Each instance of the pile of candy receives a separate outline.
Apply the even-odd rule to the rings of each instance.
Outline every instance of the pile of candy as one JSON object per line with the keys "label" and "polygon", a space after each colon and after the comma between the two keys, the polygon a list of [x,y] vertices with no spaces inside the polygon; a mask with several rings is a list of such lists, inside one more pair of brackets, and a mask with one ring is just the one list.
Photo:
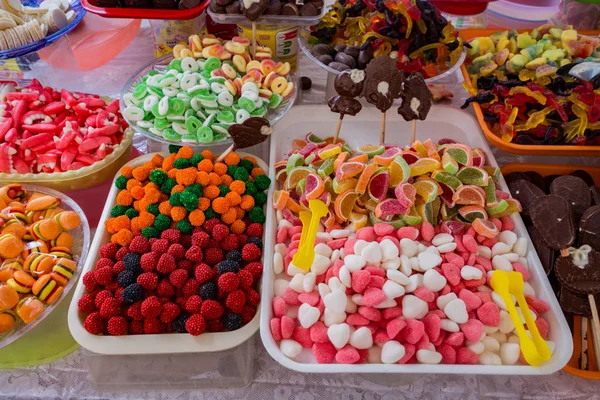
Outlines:
{"label": "pile of candy", "polygon": [[408,0],[363,0],[349,1],[341,0],[334,4],[332,10],[325,15],[320,23],[311,29],[311,44],[321,43],[327,46],[313,46],[312,53],[321,62],[338,71],[355,68],[364,69],[373,57],[388,56],[397,60],[397,68],[409,73],[421,72],[425,78],[436,76],[458,62],[463,47],[462,40],[455,31],[453,25],[444,18],[437,7],[426,1],[418,0],[414,3]]}
{"label": "pile of candy", "polygon": [[[513,365],[520,360],[519,340],[505,304],[488,284],[492,270],[517,271],[523,274],[526,298],[540,333],[547,339],[550,325],[541,315],[549,309],[528,283],[527,240],[514,233],[514,224],[509,215],[520,210],[519,203],[494,187],[495,168],[486,167],[484,152],[452,141],[416,143],[405,149],[368,144],[353,152],[343,145],[331,146],[310,135],[308,142],[299,143],[287,160],[277,163],[278,181],[285,187],[274,195],[274,206],[277,210],[277,234],[273,266],[277,278],[274,285],[273,318],[270,322],[271,332],[284,354],[292,359],[308,348],[318,363],[400,363]],[[302,228],[298,213],[305,208],[307,199],[318,199],[333,207],[317,236],[314,260],[308,273],[291,263],[300,239]]]}
{"label": "pile of candy", "polygon": [[271,182],[252,157],[241,158],[235,153],[228,154],[222,162],[214,162],[210,150],[195,155],[189,147],[174,148],[166,159],[156,153],[150,162],[138,167],[125,166],[114,183],[120,191],[105,227],[111,235],[111,241],[102,246],[95,269],[85,274],[83,280],[87,293],[78,302],[79,311],[87,315],[83,326],[89,333],[115,335],[175,332],[199,335],[205,331],[216,332],[237,330],[253,318],[260,300],[258,289],[263,266],[261,261],[264,216],[263,207],[267,200],[266,192]]}
{"label": "pile of candy", "polygon": [[170,9],[174,10],[179,9],[190,9],[198,6],[201,2],[201,0],[97,0],[95,4],[99,7],[114,7],[135,8],[152,9],[150,8],[159,9]]}
{"label": "pile of candy", "polygon": [[299,4],[285,0],[259,0],[250,2],[246,2],[237,0],[211,0],[209,8],[213,12],[220,14],[230,14],[234,15],[243,13],[249,20],[254,21],[263,15],[270,16],[275,16],[279,15],[286,16],[302,16],[311,17],[318,16],[322,11],[324,4],[324,0],[313,0],[305,1]]}
{"label": "pile of candy", "polygon": [[545,25],[530,32],[519,34],[515,31],[500,32],[491,36],[473,39],[470,43],[471,47],[467,53],[470,58],[467,69],[471,77],[473,89],[472,95],[462,107],[466,108],[472,102],[481,104],[485,119],[503,140],[520,144],[598,144],[600,131],[600,96],[594,91],[598,88],[599,82],[586,83],[568,76],[570,69],[580,61],[599,61],[597,50],[600,39],[578,35],[577,31],[571,29],[563,30]]}
{"label": "pile of candy", "polygon": [[125,108],[123,114],[127,120],[154,135],[174,142],[193,143],[210,143],[228,138],[228,128],[235,123],[240,124],[252,116],[261,117],[267,115],[267,109],[276,109],[295,94],[295,85],[289,78],[290,63],[277,63],[271,59],[270,49],[259,47],[255,56],[251,58],[248,47],[250,43],[247,38],[237,37],[225,42],[211,35],[203,36],[194,35],[190,37],[189,48],[178,44],[174,49],[174,59],[162,73],[152,69],[140,82],[134,84],[131,92],[124,95]]}
{"label": "pile of candy", "polygon": [[39,81],[34,80],[31,84],[19,91],[2,92],[4,98],[0,103],[0,173],[47,173],[71,171],[92,165],[130,142],[132,135],[126,133],[128,125],[123,119],[119,111],[119,101],[115,100],[108,104],[101,97],[64,90],[55,90],[50,87],[43,87]]}
{"label": "pile of candy", "polygon": [[45,307],[58,299],[77,269],[76,255],[71,254],[74,240],[69,232],[79,227],[81,222],[79,216],[73,211],[65,211],[60,208],[60,199],[38,192],[25,192],[18,183],[0,187],[0,258],[2,262],[0,269],[0,333],[11,331],[19,320],[27,324],[31,323],[44,311]]}

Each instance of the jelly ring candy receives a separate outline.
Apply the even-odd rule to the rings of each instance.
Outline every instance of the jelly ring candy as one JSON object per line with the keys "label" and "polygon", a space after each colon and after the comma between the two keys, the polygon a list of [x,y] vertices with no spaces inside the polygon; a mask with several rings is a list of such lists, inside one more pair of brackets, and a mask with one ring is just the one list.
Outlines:
{"label": "jelly ring candy", "polygon": [[155,95],[148,95],[144,100],[143,107],[145,111],[150,112],[155,104],[157,104],[159,100],[159,97]]}
{"label": "jelly ring candy", "polygon": [[247,110],[243,109],[241,109],[236,112],[236,123],[238,124],[242,124],[246,119],[250,118],[250,114]]}
{"label": "jelly ring candy", "polygon": [[198,142],[203,143],[208,143],[213,141],[214,135],[214,134],[211,128],[207,126],[203,126],[198,130],[196,135],[197,139]]}
{"label": "jelly ring candy", "polygon": [[235,96],[237,93],[237,88],[234,83],[230,81],[226,81],[224,85],[228,89],[229,93],[230,93]]}
{"label": "jelly ring candy", "polygon": [[132,93],[134,98],[139,99],[137,100],[143,99],[147,92],[147,87],[145,84],[141,83],[140,83],[136,85]]}
{"label": "jelly ring candy", "polygon": [[232,94],[228,91],[222,91],[217,97],[217,102],[222,106],[226,107],[230,107],[232,106],[234,102],[234,98]]}
{"label": "jelly ring candy", "polygon": [[211,83],[211,90],[216,93],[219,94],[222,92],[227,91],[229,91],[228,90],[224,84],[216,82],[212,82],[214,83]]}
{"label": "jelly ring candy", "polygon": [[238,100],[238,106],[243,109],[249,112],[253,112],[256,107],[255,101],[254,101],[243,96]]}
{"label": "jelly ring candy", "polygon": [[267,108],[265,106],[261,106],[251,112],[251,116],[256,117],[264,117],[264,114],[265,116],[267,112]]}
{"label": "jelly ring candy", "polygon": [[187,57],[181,60],[181,69],[184,71],[196,72],[198,69],[198,64],[194,58],[190,57]]}
{"label": "jelly ring candy", "polygon": [[184,135],[179,137],[178,141],[179,141],[183,143],[197,143],[197,140],[196,135],[192,134],[187,134],[189,135]]}
{"label": "jelly ring candy", "polygon": [[256,102],[257,101],[259,97],[257,92],[251,91],[244,91],[246,92],[242,92],[242,96]]}
{"label": "jelly ring candy", "polygon": [[166,118],[155,118],[154,121],[154,125],[153,123],[154,128],[159,129],[159,130],[164,129],[170,126],[171,125],[170,121]]}
{"label": "jelly ring candy", "polygon": [[177,82],[177,78],[174,76],[170,74],[166,74],[159,82],[159,86],[162,88],[168,87]]}
{"label": "jelly ring candy", "polygon": [[182,137],[182,136],[177,133],[172,129],[171,128],[167,128],[163,130],[162,131],[162,136],[166,139],[172,141],[180,141]]}
{"label": "jelly ring candy", "polygon": [[165,96],[171,97],[175,97],[179,92],[179,90],[175,88],[171,87],[164,87],[163,86],[162,91]]}
{"label": "jelly ring candy", "polygon": [[277,77],[272,82],[270,87],[272,92],[278,94],[282,94],[285,90],[288,85],[288,81],[283,77]]}
{"label": "jelly ring candy", "polygon": [[233,113],[230,111],[222,111],[217,114],[217,120],[221,122],[225,122],[228,123],[233,122],[235,118]]}
{"label": "jelly ring candy", "polygon": [[226,63],[224,63],[221,68],[222,71],[225,76],[226,77],[230,79],[235,79],[237,75],[237,74],[233,67],[230,65]]}
{"label": "jelly ring candy", "polygon": [[206,61],[204,65],[204,71],[202,72],[207,72],[209,73],[220,68],[222,64],[218,57],[212,56],[206,60]]}
{"label": "jelly ring candy", "polygon": [[224,46],[227,51],[231,53],[236,55],[240,55],[245,53],[245,47],[243,44],[232,41],[227,41]]}
{"label": "jelly ring candy", "polygon": [[154,127],[154,123],[150,121],[141,120],[143,121],[138,121],[137,124],[140,128],[144,129],[148,129],[149,128]]}
{"label": "jelly ring candy", "polygon": [[232,60],[235,68],[240,72],[243,73],[247,72],[246,71],[246,60],[240,55],[235,54],[237,55],[234,55]]}
{"label": "jelly ring candy", "polygon": [[288,84],[285,89],[282,93],[282,95],[284,98],[290,95],[294,89],[294,83],[292,82],[288,82]]}
{"label": "jelly ring candy", "polygon": [[254,92],[258,94],[260,92],[256,83],[249,81],[251,82],[246,82],[242,85],[241,92],[244,93],[249,91]]}
{"label": "jelly ring candy", "polygon": [[182,60],[180,59],[175,59],[171,61],[168,66],[168,69],[172,69],[176,70],[180,72],[183,72],[182,67]]}
{"label": "jelly ring candy", "polygon": [[[205,70],[200,73],[200,76],[207,81],[212,78],[210,71],[206,70]],[[206,66],[206,63],[205,64]]]}
{"label": "jelly ring candy", "polygon": [[193,97],[195,96],[206,95],[210,94],[209,86],[208,82],[207,82],[203,80],[197,85],[187,90],[188,95],[192,96]]}
{"label": "jelly ring candy", "polygon": [[197,132],[200,127],[202,126],[202,122],[197,118],[192,116],[192,117],[187,118],[185,122],[186,130],[187,128],[188,132],[193,133]]}
{"label": "jelly ring candy", "polygon": [[185,74],[181,79],[179,83],[181,89],[187,91],[193,87],[197,86],[197,76],[193,74]]}
{"label": "jelly ring candy", "polygon": [[281,103],[283,99],[283,98],[281,95],[274,93],[270,96],[268,108],[274,108],[278,107]]}
{"label": "jelly ring candy", "polygon": [[180,99],[174,98],[169,98],[168,101],[168,115],[183,115],[186,109],[184,101]]}
{"label": "jelly ring candy", "polygon": [[141,108],[133,106],[127,106],[123,111],[123,116],[127,119],[134,122],[140,121],[144,119],[145,114],[143,110]]}

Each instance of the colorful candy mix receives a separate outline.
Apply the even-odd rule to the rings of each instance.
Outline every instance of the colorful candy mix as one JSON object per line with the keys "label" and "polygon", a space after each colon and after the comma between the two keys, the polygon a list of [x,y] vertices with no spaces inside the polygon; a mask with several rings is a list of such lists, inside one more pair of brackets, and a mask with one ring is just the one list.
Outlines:
{"label": "colorful candy mix", "polygon": [[6,93],[4,99],[0,104],[0,173],[47,173],[71,171],[89,166],[111,154],[122,142],[126,136],[127,124],[121,117],[118,99],[108,103],[98,96],[44,87],[36,80],[20,91]]}
{"label": "colorful candy mix", "polygon": [[236,153],[229,153],[222,162],[215,162],[210,151],[194,154],[191,148],[171,146],[171,154],[165,158],[157,154],[147,163],[138,167],[124,166],[115,184],[119,191],[109,219],[105,223],[106,230],[111,234],[111,241],[102,246],[95,269],[82,278],[88,293],[78,301],[79,310],[86,315],[84,327],[91,334],[120,335],[129,334],[188,333],[196,335],[206,332],[235,331],[253,319],[261,297],[257,291],[262,271],[263,225],[265,221],[263,206],[267,200],[266,191],[272,182],[251,156],[242,158]]}

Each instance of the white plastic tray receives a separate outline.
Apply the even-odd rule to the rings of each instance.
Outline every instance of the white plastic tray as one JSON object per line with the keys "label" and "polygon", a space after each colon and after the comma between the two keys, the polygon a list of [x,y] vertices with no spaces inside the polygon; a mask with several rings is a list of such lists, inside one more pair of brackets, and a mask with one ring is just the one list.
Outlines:
{"label": "white plastic tray", "polygon": [[[270,331],[269,322],[273,316],[272,307],[274,274],[272,264],[276,227],[276,221],[274,209],[270,206],[266,218],[272,229],[267,229],[260,324],[262,341],[270,355],[284,367],[301,372],[314,373],[390,373],[504,375],[540,375],[553,373],[561,369],[570,359],[573,349],[572,339],[569,328],[520,216],[514,214],[515,233],[528,239],[529,243],[527,256],[531,278],[528,282],[533,286],[538,297],[549,303],[551,310],[544,315],[550,326],[549,340],[556,342],[556,349],[550,361],[538,367],[524,365],[504,366],[471,365],[379,364],[317,364],[310,349],[306,349],[293,361],[281,352]],[[274,163],[284,158],[291,149],[291,141],[296,138],[304,138],[308,131],[322,137],[333,136],[339,118],[325,107],[307,106],[296,106],[277,125],[272,139],[270,175],[274,182]],[[488,157],[487,165],[497,166],[490,147],[482,135],[475,119],[469,114],[448,106],[433,106],[426,121],[419,121],[417,125],[417,139],[422,141],[428,138],[437,141],[442,138],[451,138],[470,146],[482,148]],[[340,135],[353,148],[359,145],[379,142],[380,112],[371,107],[366,107],[355,117],[346,117]],[[386,142],[402,145],[408,144],[411,130],[411,123],[406,122],[392,109],[387,114]],[[509,191],[502,176],[499,181],[501,190]],[[268,204],[272,204],[273,186],[269,193]]]}
{"label": "white plastic tray", "polygon": [[[258,330],[260,309],[249,323],[234,332],[212,333],[204,333],[198,336],[176,333],[148,335],[107,336],[93,335],[86,331],[84,327],[85,319],[78,309],[77,303],[86,291],[81,279],[78,284],[69,309],[68,318],[69,329],[75,340],[84,348],[95,353],[111,355],[152,354],[164,354],[206,352],[215,352],[230,349],[239,345],[247,340]],[[99,248],[110,240],[110,235],[105,229],[105,222],[110,216],[111,209],[114,205],[119,190],[113,184],[110,191],[81,276],[94,269],[99,257]],[[135,167],[140,166],[151,160],[155,153],[151,153],[137,158],[126,164]],[[266,163],[252,154],[259,166],[265,171],[269,168]],[[243,157],[250,154],[238,152]],[[120,171],[116,174],[115,179],[120,175]],[[166,157],[168,153],[160,153]]]}

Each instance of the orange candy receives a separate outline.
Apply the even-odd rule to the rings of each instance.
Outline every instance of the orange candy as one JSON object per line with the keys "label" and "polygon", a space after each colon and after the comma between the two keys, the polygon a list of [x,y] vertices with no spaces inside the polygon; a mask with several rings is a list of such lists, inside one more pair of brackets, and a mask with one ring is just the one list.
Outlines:
{"label": "orange candy", "polygon": [[219,198],[214,199],[212,203],[212,207],[214,211],[220,214],[224,214],[225,213],[229,210],[231,206],[229,202],[226,198],[222,197],[217,197]]}
{"label": "orange candy", "polygon": [[176,206],[171,209],[171,216],[173,220],[173,221],[178,222],[182,220],[187,216],[187,212],[184,207],[180,206]]}
{"label": "orange candy", "polygon": [[220,191],[218,187],[214,185],[209,185],[211,186],[207,186],[204,191],[204,196],[211,200],[212,200],[218,197],[220,193]]}
{"label": "orange candy", "polygon": [[210,160],[212,163],[213,155],[211,151],[207,149],[207,150],[202,151],[201,154],[204,158]]}
{"label": "orange candy", "polygon": [[144,166],[140,167],[138,167],[133,169],[132,173],[134,178],[139,181],[141,182],[146,180],[149,176],[151,171],[151,168]]}
{"label": "orange candy", "polygon": [[230,208],[227,212],[221,215],[221,220],[225,223],[229,225],[234,223],[236,221],[237,217],[237,213],[235,209],[234,208]]}
{"label": "orange candy", "polygon": [[170,215],[172,208],[172,207],[168,201],[164,201],[159,204],[159,212],[162,214],[166,215]]}
{"label": "orange candy", "polygon": [[236,234],[240,234],[244,233],[245,229],[246,229],[246,225],[241,219],[237,219],[231,226],[230,229],[232,233]]}
{"label": "orange candy", "polygon": [[255,203],[253,198],[249,195],[243,195],[241,199],[240,207],[244,210],[248,211],[252,209],[253,208]]}
{"label": "orange candy", "polygon": [[175,178],[178,184],[188,186],[194,183],[196,179],[196,175],[197,171],[195,168],[191,167],[190,168],[186,168],[181,170],[177,170],[176,174],[176,178]]}
{"label": "orange candy", "polygon": [[176,157],[177,159],[182,158],[190,159],[193,155],[193,150],[188,146],[182,146],[178,151]]}
{"label": "orange candy", "polygon": [[225,163],[219,162],[220,163],[215,163],[213,168],[215,173],[219,176],[222,176],[226,174],[227,172],[227,166]]}
{"label": "orange candy", "polygon": [[143,198],[145,195],[146,194],[144,188],[143,188],[140,186],[136,186],[130,190],[130,193],[135,200],[139,200]]}
{"label": "orange candy", "polygon": [[232,152],[226,156],[224,160],[225,164],[230,165],[235,165],[239,164],[240,160],[240,158],[236,153]]}
{"label": "orange candy", "polygon": [[245,182],[240,180],[234,180],[230,185],[230,190],[237,193],[241,195],[242,194],[245,192],[246,188]]}
{"label": "orange candy", "polygon": [[121,175],[125,176],[127,179],[131,179],[132,177],[133,167],[129,166],[123,166],[121,170]]}
{"label": "orange candy", "polygon": [[231,191],[227,193],[225,197],[229,202],[231,206],[235,206],[240,204],[241,202],[241,197],[239,193],[232,191]]}
{"label": "orange candy", "polygon": [[200,197],[198,203],[198,208],[203,211],[205,211],[210,207],[211,203],[211,202],[208,198],[204,197]]}
{"label": "orange candy", "polygon": [[208,173],[205,171],[199,171],[196,176],[196,183],[200,184],[203,186],[208,186],[210,183],[210,181]]}
{"label": "orange candy", "polygon": [[133,236],[132,232],[126,229],[122,229],[111,237],[111,242],[122,246],[126,246],[132,241],[133,237]]}
{"label": "orange candy", "polygon": [[198,169],[199,171],[210,172],[213,170],[213,164],[211,160],[206,158],[204,160],[200,161],[200,162],[198,165]]}
{"label": "orange candy", "polygon": [[213,172],[212,172],[208,174],[209,176],[210,183],[211,185],[215,185],[217,186],[221,184],[221,179],[219,175]]}
{"label": "orange candy", "polygon": [[154,167],[161,167],[164,160],[164,157],[157,153],[152,157],[151,161]]}
{"label": "orange candy", "polygon": [[203,211],[196,209],[190,213],[188,217],[190,222],[193,226],[202,226],[205,220],[205,216]]}

